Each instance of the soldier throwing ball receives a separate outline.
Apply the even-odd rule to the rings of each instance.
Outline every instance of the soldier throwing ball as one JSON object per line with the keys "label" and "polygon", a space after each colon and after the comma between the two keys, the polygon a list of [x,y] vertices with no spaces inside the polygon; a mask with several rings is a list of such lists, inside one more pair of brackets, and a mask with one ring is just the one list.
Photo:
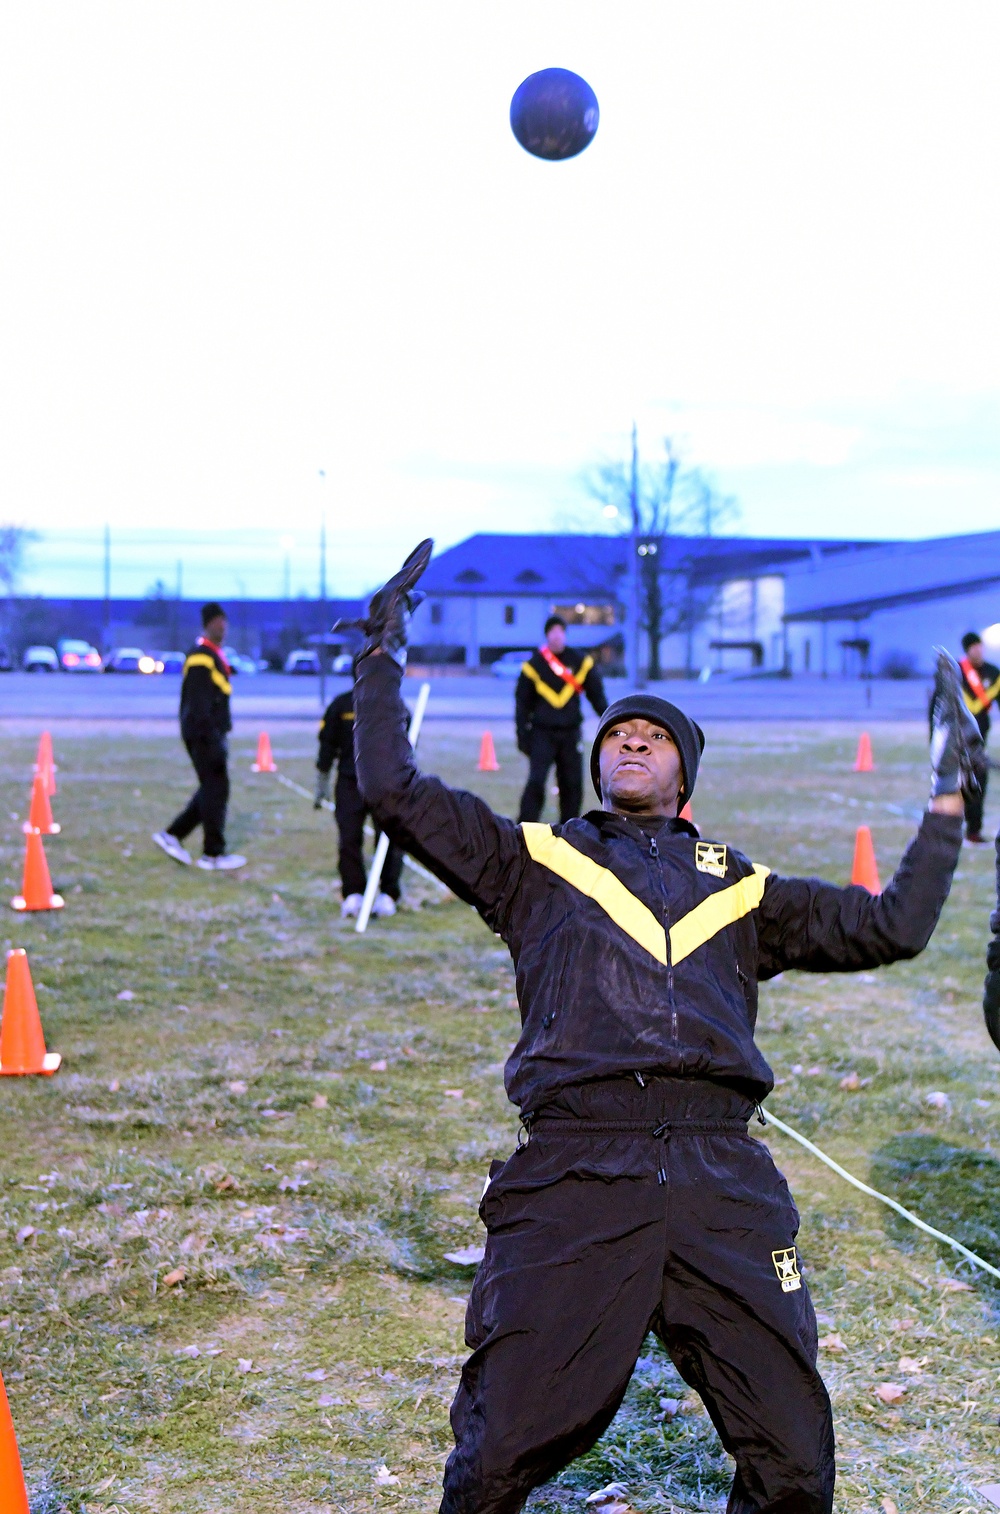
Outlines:
{"label": "soldier throwing ball", "polygon": [[362,791],[388,832],[473,906],[510,947],[523,1028],[506,1067],[506,1088],[529,1133],[528,1143],[493,1168],[481,1211],[489,1236],[466,1312],[467,1359],[451,1414],[456,1444],[445,1468],[443,1514],[517,1514],[530,1492],[591,1447],[615,1416],[648,1330],[658,1333],[684,1379],[700,1394],[736,1467],[728,1514],[830,1514],[834,1483],[834,1445],[829,1398],[817,1368],[817,1326],[796,1253],[797,1212],[766,1147],[748,1135],[748,1120],[774,1083],[754,1040],[758,982],[785,970],[853,971],[913,957],[925,947],[941,912],[961,846],[963,787],[979,737],[961,700],[957,668],[944,654],[939,658],[931,753],[931,800],[915,837],[884,893],[776,875],[724,843],[703,841],[677,813],[694,789],[704,741],[698,726],[675,706],[653,696],[631,695],[604,712],[590,760],[601,807],[558,827],[503,819],[481,799],[418,772],[408,743],[400,684],[413,587],[430,554],[426,542],[372,602],[355,691],[357,771]]}

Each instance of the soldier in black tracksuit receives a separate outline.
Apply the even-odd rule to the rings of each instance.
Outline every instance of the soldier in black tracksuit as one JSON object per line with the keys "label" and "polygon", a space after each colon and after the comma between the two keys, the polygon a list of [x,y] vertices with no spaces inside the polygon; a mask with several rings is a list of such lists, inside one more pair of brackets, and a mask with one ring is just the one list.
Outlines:
{"label": "soldier in black tracksuit", "polygon": [[518,748],[530,761],[529,775],[520,803],[519,820],[537,821],[543,812],[548,774],[554,763],[559,793],[560,819],[563,823],[580,814],[583,787],[580,739],[583,716],[580,694],[582,690],[599,716],[607,706],[603,683],[592,656],[565,645],[565,621],[553,614],[545,623],[546,642],[523,664],[515,692],[516,735]]}
{"label": "soldier in black tracksuit", "polygon": [[[467,1308],[466,1335],[471,1351],[451,1413],[456,1445],[445,1470],[444,1514],[516,1514],[529,1493],[594,1444],[620,1405],[647,1330],[657,1331],[682,1375],[699,1393],[737,1466],[729,1514],[828,1514],[833,1505],[834,1449],[829,1399],[817,1369],[817,1322],[797,1263],[795,1207],[765,1145],[749,1136],[746,1122],[774,1082],[754,1039],[758,982],[786,970],[853,971],[912,957],[925,947],[946,898],[962,841],[958,780],[936,760],[934,810],[928,812],[884,894],[776,875],[675,817],[633,819],[605,808],[557,827],[515,823],[494,813],[482,799],[418,772],[407,737],[397,660],[404,656],[406,616],[385,606],[388,588],[369,617],[370,645],[382,650],[361,660],[355,691],[357,765],[361,790],[390,834],[476,910],[511,949],[523,1029],[506,1067],[506,1087],[531,1136],[505,1163],[494,1163],[481,1211],[489,1238]],[[611,707],[616,721],[637,713],[670,733],[681,755],[684,781],[675,805],[690,797],[699,755],[697,727],[667,702],[636,695]],[[595,748],[594,774],[603,736],[619,739],[605,715]]]}
{"label": "soldier in black tracksuit", "polygon": [[982,640],[977,632],[968,632],[962,639],[963,655],[960,662],[965,703],[975,719],[984,743],[977,769],[979,788],[967,794],[965,809],[967,839],[974,843],[983,843],[985,839],[982,834],[983,816],[989,769],[985,745],[991,724],[990,709],[1000,693],[1000,669],[984,659]]}
{"label": "soldier in black tracksuit", "polygon": [[[316,765],[320,780],[317,785],[317,807],[321,798],[328,797],[329,779],[333,764],[338,763],[334,802],[339,838],[338,862],[344,899],[365,894],[366,873],[363,855],[364,823],[369,811],[360,793],[355,773],[353,734],[354,726],[353,691],[347,690],[332,701],[325,712],[319,730],[319,749]],[[379,889],[398,903],[403,853],[397,846],[389,845]]]}
{"label": "soldier in black tracksuit", "polygon": [[[199,787],[184,810],[173,821],[165,833],[181,843],[199,824],[203,827],[204,857],[211,859],[225,855],[225,823],[230,789],[227,737],[232,727],[230,712],[231,669],[218,644],[203,634],[187,652],[182,677],[180,707],[180,724],[182,737],[199,780]],[[207,628],[221,622],[224,635],[225,619],[220,606],[211,602],[203,608],[202,616]]]}

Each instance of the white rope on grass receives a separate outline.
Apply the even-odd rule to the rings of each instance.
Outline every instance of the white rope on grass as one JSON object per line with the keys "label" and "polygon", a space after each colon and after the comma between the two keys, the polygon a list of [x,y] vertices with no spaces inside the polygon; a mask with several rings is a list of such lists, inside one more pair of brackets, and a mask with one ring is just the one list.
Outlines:
{"label": "white rope on grass", "polygon": [[886,1205],[920,1230],[951,1247],[979,1268],[1000,1279],[1000,1271],[957,1240],[923,1221],[896,1201],[859,1180],[825,1153],[819,1147],[774,1115],[770,1110],[762,1108],[761,1112],[767,1122],[797,1142],[855,1188]]}

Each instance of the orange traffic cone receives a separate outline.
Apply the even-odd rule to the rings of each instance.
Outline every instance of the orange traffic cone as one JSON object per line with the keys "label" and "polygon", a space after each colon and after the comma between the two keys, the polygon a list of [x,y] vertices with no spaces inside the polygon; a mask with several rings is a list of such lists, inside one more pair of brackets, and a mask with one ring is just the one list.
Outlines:
{"label": "orange traffic cone", "polygon": [[50,875],[40,831],[32,830],[27,833],[23,881],[23,895],[12,898],[11,905],[16,911],[36,911],[63,908],[64,902],[63,897],[53,892]]}
{"label": "orange traffic cone", "polygon": [[686,802],[679,814],[678,818],[685,820],[693,824],[694,820],[693,814],[690,802]]}
{"label": "orange traffic cone", "polygon": [[869,827],[862,825],[857,830],[854,856],[851,879],[852,884],[859,885],[867,889],[871,894],[881,894],[881,888],[872,837]]}
{"label": "orange traffic cone", "polygon": [[33,780],[31,801],[28,820],[22,824],[22,830],[27,834],[33,829],[45,834],[58,834],[62,827],[53,820],[52,814],[43,774],[37,771]]}
{"label": "orange traffic cone", "polygon": [[0,1375],[0,1506],[6,1514],[29,1514],[29,1505],[13,1423],[3,1381]]}
{"label": "orange traffic cone", "polygon": [[493,739],[490,731],[485,731],[482,737],[478,766],[478,770],[492,772],[499,771],[499,764],[496,756]]}
{"label": "orange traffic cone", "polygon": [[[7,953],[7,974],[0,1027],[0,1075],[53,1074],[61,1065],[61,1054],[46,1052],[44,1036],[26,952],[19,948]],[[3,1508],[3,1485],[0,1479],[0,1508]]]}
{"label": "orange traffic cone", "polygon": [[266,732],[261,732],[259,736],[256,759],[252,766],[252,771],[268,773],[277,771],[277,766],[273,757],[269,737]]}
{"label": "orange traffic cone", "polygon": [[874,768],[873,757],[870,736],[866,731],[860,735],[854,768],[858,772],[871,772]]}
{"label": "orange traffic cone", "polygon": [[35,766],[35,773],[43,776],[47,797],[52,797],[57,793],[55,778],[56,767],[54,760],[51,737],[49,732],[45,730],[40,737]]}

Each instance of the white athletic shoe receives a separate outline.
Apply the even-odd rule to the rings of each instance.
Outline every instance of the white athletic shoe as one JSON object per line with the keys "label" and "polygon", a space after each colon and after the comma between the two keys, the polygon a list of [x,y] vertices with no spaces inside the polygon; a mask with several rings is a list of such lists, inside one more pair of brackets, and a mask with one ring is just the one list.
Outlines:
{"label": "white athletic shoe", "polygon": [[344,899],[341,906],[341,918],[346,919],[358,918],[363,902],[363,895],[359,893],[353,893]]}
{"label": "white athletic shoe", "polygon": [[386,918],[394,916],[397,911],[396,903],[391,897],[384,893],[378,893],[371,912],[378,918]]}
{"label": "white athletic shoe", "polygon": [[199,858],[196,865],[205,870],[217,870],[224,871],[235,870],[246,865],[247,858],[238,854],[223,854],[218,856],[203,856]]}
{"label": "white athletic shoe", "polygon": [[178,839],[169,833],[161,831],[153,834],[151,839],[170,857],[177,862],[188,866],[192,864],[192,859],[189,853]]}

